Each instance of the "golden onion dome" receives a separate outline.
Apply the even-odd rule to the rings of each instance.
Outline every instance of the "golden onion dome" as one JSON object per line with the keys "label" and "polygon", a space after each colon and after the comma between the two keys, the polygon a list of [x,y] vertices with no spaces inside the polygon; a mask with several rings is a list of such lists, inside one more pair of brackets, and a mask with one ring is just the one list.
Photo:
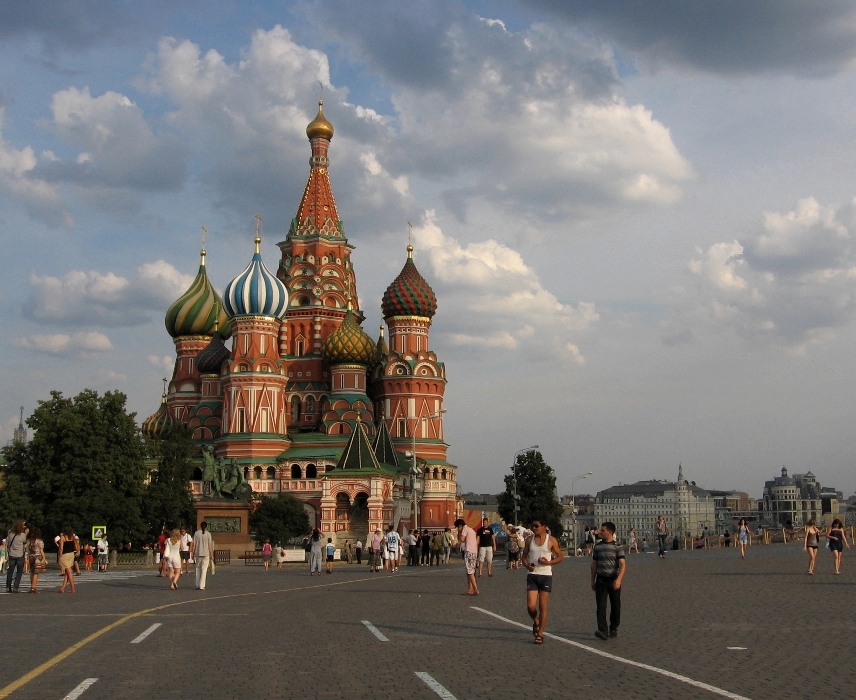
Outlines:
{"label": "golden onion dome", "polygon": [[145,437],[151,439],[160,439],[164,437],[170,429],[179,424],[179,421],[171,416],[167,409],[166,398],[166,394],[163,394],[161,404],[158,410],[144,421],[141,427],[142,432]]}
{"label": "golden onion dome", "polygon": [[317,115],[308,125],[306,129],[307,136],[310,140],[316,138],[323,138],[329,141],[332,139],[334,132],[334,127],[326,118],[323,113],[323,100],[319,100],[319,106]]}
{"label": "golden onion dome", "polygon": [[322,355],[331,365],[342,364],[358,364],[366,366],[372,365],[375,360],[376,346],[374,342],[357,322],[353,311],[349,309],[342,323],[337,330],[328,337],[322,347]]}

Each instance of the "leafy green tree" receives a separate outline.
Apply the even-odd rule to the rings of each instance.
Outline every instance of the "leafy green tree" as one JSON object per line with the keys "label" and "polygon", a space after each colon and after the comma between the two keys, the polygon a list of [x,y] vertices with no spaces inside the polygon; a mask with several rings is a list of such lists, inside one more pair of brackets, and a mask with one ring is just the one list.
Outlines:
{"label": "leafy green tree", "polygon": [[289,494],[281,494],[277,497],[264,497],[249,519],[249,526],[256,542],[262,543],[268,538],[274,545],[278,542],[284,544],[290,539],[304,535],[309,531],[309,518],[301,502]]}
{"label": "leafy green tree", "polygon": [[558,537],[562,534],[561,516],[563,509],[556,495],[556,480],[554,471],[544,460],[540,452],[533,450],[518,455],[512,473],[504,477],[506,489],[498,498],[498,510],[501,517],[508,523],[514,523],[514,475],[516,471],[518,503],[520,507],[518,514],[518,522],[523,525],[529,525],[534,517],[543,517],[553,534]]}
{"label": "leafy green tree", "polygon": [[110,538],[120,541],[140,541],[148,530],[141,516],[141,502],[145,487],[144,445],[135,421],[135,415],[125,412],[126,396],[120,392],[108,392],[101,396],[90,390],[85,390],[73,398],[65,398],[60,392],[52,391],[50,400],[40,402],[26,424],[34,431],[33,439],[25,445],[15,444],[6,449],[6,487],[0,500],[0,514],[7,520],[30,516],[27,524],[40,526],[48,543],[66,525],[71,525],[83,540],[89,538],[92,525],[106,525]]}
{"label": "leafy green tree", "polygon": [[147,441],[150,457],[157,459],[157,469],[151,472],[150,481],[143,498],[143,515],[149,527],[149,534],[156,538],[165,526],[172,528],[186,525],[191,531],[196,522],[196,514],[193,497],[186,487],[192,475],[193,466],[191,456],[194,446],[191,429],[177,422],[158,440]]}

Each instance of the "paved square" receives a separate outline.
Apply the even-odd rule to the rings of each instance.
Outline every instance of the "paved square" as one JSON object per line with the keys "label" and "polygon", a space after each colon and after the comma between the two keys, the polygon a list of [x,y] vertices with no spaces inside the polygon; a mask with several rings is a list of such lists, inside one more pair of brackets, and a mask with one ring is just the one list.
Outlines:
{"label": "paved square", "polygon": [[499,561],[493,578],[479,578],[482,596],[466,597],[463,565],[458,560],[446,567],[402,567],[397,574],[369,573],[366,566],[337,564],[333,574],[310,578],[300,565],[277,571],[239,565],[220,566],[204,592],[193,590],[192,577],[183,577],[177,593],[151,572],[121,572],[98,581],[81,580],[76,595],[57,595],[52,573],[38,595],[0,595],[7,644],[0,676],[0,699],[203,698],[510,698],[745,698],[760,699],[842,697],[851,695],[856,556],[845,550],[842,575],[833,575],[831,555],[822,550],[815,576],[806,575],[806,558],[798,544],[750,547],[745,562],[734,549],[670,553],[665,561],[653,555],[631,555],[622,600],[620,637],[605,642],[594,639],[594,596],[588,586],[588,559],[570,559],[557,567],[546,640],[534,646],[524,602],[525,571],[507,571]]}

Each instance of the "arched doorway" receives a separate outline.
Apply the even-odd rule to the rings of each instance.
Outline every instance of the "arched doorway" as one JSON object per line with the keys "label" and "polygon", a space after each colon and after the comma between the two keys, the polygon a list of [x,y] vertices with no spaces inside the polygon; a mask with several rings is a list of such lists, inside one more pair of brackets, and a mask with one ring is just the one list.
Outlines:
{"label": "arched doorway", "polygon": [[356,539],[361,539],[365,544],[368,533],[368,494],[364,492],[359,492],[355,497],[350,513],[349,529],[351,533]]}
{"label": "arched doorway", "polygon": [[350,500],[348,494],[344,492],[339,492],[336,497],[336,513],[335,518],[337,522],[348,521],[350,516]]}

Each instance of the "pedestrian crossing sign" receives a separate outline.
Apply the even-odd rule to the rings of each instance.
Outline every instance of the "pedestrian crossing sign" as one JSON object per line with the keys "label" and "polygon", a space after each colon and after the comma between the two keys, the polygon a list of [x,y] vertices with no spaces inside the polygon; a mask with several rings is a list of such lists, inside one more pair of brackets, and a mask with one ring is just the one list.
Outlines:
{"label": "pedestrian crossing sign", "polygon": [[106,535],[107,530],[106,526],[92,526],[92,540],[98,540],[102,538],[102,537]]}

